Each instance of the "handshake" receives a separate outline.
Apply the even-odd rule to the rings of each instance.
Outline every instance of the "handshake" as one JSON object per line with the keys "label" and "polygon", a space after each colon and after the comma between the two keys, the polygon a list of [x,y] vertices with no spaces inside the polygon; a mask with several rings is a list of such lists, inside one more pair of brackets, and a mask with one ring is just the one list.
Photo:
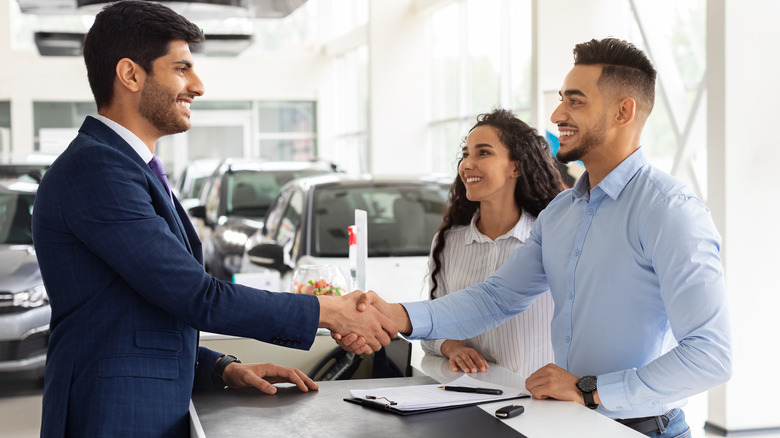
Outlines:
{"label": "handshake", "polygon": [[359,354],[368,353],[379,350],[390,343],[399,333],[411,333],[412,328],[411,323],[404,307],[397,303],[388,303],[372,291],[365,293],[358,290],[340,297],[318,295],[320,306],[320,315],[319,326],[330,330],[333,338],[343,349]]}

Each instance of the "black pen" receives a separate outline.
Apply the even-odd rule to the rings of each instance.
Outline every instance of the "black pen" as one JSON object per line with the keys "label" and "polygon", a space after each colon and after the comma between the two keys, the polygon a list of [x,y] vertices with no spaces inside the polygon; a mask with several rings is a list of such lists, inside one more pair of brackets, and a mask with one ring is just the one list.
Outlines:
{"label": "black pen", "polygon": [[452,386],[441,386],[438,388],[446,391],[450,391],[463,392],[484,394],[497,395],[502,395],[503,391],[499,389],[485,388],[472,387]]}

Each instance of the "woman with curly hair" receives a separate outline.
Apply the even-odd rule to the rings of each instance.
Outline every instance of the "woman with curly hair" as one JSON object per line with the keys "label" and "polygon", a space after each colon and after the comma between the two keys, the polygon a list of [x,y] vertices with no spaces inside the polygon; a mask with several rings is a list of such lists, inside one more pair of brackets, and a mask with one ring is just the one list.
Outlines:
{"label": "woman with curly hair", "polygon": [[[448,207],[438,231],[433,240],[429,263],[430,298],[435,299],[487,279],[509,256],[515,248],[524,245],[537,215],[564,187],[545,139],[510,111],[497,109],[489,113],[480,115],[465,139],[458,167],[458,174],[450,189]],[[550,338],[550,323],[553,313],[553,302],[549,291],[538,297],[529,309],[499,326],[475,337],[461,341],[455,340],[423,341],[422,346],[425,353],[448,357],[451,370],[469,372],[485,371],[490,360],[525,377],[554,359]]]}

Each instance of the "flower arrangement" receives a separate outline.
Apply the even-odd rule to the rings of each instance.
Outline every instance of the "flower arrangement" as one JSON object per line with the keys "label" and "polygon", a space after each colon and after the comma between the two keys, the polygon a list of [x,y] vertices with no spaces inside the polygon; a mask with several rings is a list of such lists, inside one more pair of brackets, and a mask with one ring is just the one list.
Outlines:
{"label": "flower arrangement", "polygon": [[342,286],[335,286],[323,279],[315,281],[311,280],[305,283],[294,282],[293,287],[294,292],[298,293],[314,295],[322,295],[341,296]]}

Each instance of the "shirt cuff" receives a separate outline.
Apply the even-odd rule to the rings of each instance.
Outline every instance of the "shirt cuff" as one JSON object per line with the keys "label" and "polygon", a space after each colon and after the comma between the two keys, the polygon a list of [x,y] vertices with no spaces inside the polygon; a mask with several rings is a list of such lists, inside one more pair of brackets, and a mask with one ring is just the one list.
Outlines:
{"label": "shirt cuff", "polygon": [[625,390],[625,385],[624,378],[626,370],[600,375],[597,377],[597,389],[601,404],[604,408],[610,411],[623,411],[632,409]]}
{"label": "shirt cuff", "polygon": [[421,302],[417,302],[401,303],[407,311],[412,327],[412,333],[406,338],[419,339],[425,339],[429,336],[433,326],[431,312],[427,302],[423,301]]}
{"label": "shirt cuff", "polygon": [[440,356],[444,356],[441,350],[443,343],[448,339],[438,339],[434,341],[432,341],[432,343],[433,351],[438,355]]}

